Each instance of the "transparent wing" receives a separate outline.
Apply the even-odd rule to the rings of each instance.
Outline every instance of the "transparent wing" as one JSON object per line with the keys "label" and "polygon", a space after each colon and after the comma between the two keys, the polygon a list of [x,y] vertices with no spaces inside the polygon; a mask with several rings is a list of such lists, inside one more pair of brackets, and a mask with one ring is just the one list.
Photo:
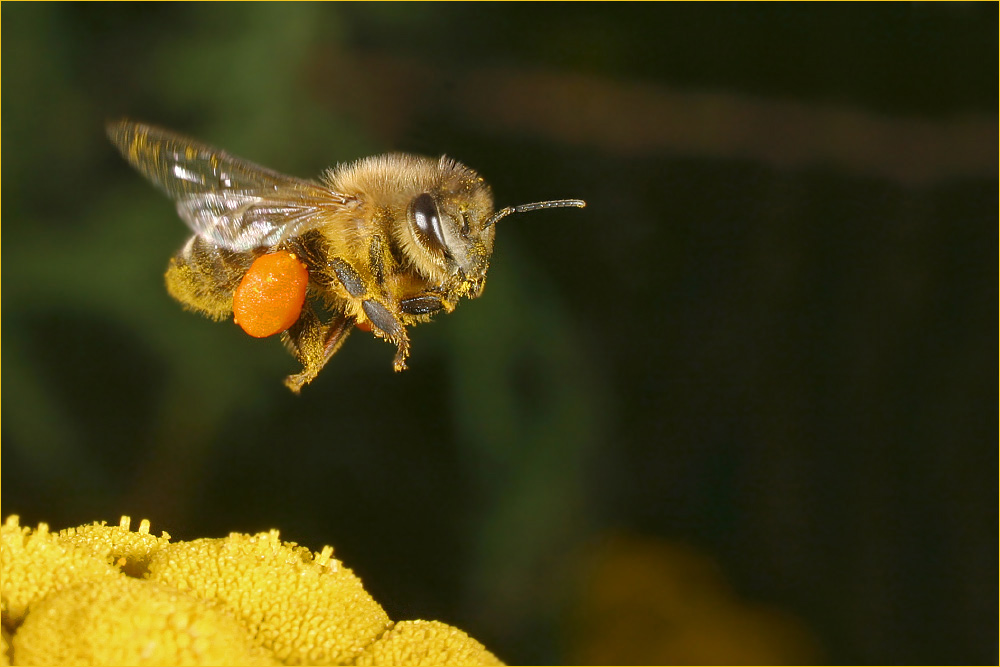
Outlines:
{"label": "transparent wing", "polygon": [[179,215],[197,235],[214,244],[233,251],[243,252],[260,247],[270,247],[289,237],[302,233],[319,220],[318,213],[345,205],[352,198],[332,191],[317,182],[290,177],[241,159],[189,138],[158,128],[125,120],[108,123],[108,136],[129,163],[176,202]]}

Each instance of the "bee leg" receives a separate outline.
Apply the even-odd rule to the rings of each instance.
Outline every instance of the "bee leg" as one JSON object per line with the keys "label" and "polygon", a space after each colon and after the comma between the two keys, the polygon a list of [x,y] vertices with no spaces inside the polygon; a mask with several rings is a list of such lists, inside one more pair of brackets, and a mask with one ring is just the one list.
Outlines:
{"label": "bee leg", "polygon": [[391,311],[378,301],[371,299],[362,301],[362,309],[373,326],[373,332],[397,345],[397,352],[394,359],[394,370],[398,372],[406,369],[406,359],[409,354],[409,340],[404,325]]}
{"label": "bee leg", "polygon": [[312,381],[345,341],[353,325],[353,318],[344,313],[338,313],[327,323],[321,322],[311,305],[307,304],[297,322],[280,336],[286,346],[303,365],[302,372],[288,376],[285,380],[285,385],[294,393],[298,394],[303,386]]}
{"label": "bee leg", "polygon": [[427,293],[405,299],[400,302],[400,309],[404,314],[417,316],[430,315],[446,308],[446,304],[438,294],[431,293]]}
{"label": "bee leg", "polygon": [[[399,371],[406,369],[405,361],[409,353],[409,341],[404,325],[396,315],[380,301],[373,298],[363,298],[375,291],[369,287],[356,269],[344,259],[337,257],[328,260],[327,265],[334,275],[350,296],[360,300],[363,312],[372,325],[372,330],[375,335],[396,344],[397,350],[394,360],[394,370]],[[383,267],[380,259],[373,267],[376,281],[381,286]],[[376,257],[381,246],[380,241],[373,241],[372,256]]]}

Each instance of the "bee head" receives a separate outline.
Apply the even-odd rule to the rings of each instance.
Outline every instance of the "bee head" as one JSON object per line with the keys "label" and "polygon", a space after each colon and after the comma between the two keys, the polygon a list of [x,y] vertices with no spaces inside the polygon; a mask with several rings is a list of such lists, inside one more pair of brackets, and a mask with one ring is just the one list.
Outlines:
{"label": "bee head", "polygon": [[364,159],[328,173],[327,183],[332,190],[371,205],[363,207],[367,215],[384,219],[405,261],[431,284],[440,286],[452,298],[478,296],[482,290],[493,249],[496,222],[511,214],[550,208],[586,205],[580,200],[557,200],[518,205],[494,211],[492,189],[477,172],[445,156],[435,159],[403,154],[390,154]]}
{"label": "bee head", "polygon": [[428,189],[413,196],[408,207],[408,222],[414,238],[420,246],[431,254],[451,274],[462,272],[468,275],[484,272],[492,251],[494,234],[485,224],[493,208],[492,192],[488,185],[475,171],[443,156],[436,164],[436,177]]}
{"label": "bee head", "polygon": [[408,221],[415,240],[446,268],[447,272],[459,283],[458,288],[463,295],[474,298],[481,292],[493,247],[496,222],[510,214],[557,207],[585,207],[583,200],[556,200],[511,206],[494,212],[492,191],[484,179],[471,169],[443,156],[437,165],[438,171],[437,188],[418,194],[410,201]]}

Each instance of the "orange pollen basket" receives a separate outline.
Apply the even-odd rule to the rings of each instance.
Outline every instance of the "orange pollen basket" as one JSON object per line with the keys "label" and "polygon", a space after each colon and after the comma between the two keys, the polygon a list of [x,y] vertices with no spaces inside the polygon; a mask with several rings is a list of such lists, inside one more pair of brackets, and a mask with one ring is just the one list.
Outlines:
{"label": "orange pollen basket", "polygon": [[247,272],[234,293],[233,303],[234,321],[250,336],[261,338],[280,333],[294,324],[299,317],[304,303],[308,281],[308,272],[304,264],[298,260],[294,254],[286,251],[279,251],[258,257]]}

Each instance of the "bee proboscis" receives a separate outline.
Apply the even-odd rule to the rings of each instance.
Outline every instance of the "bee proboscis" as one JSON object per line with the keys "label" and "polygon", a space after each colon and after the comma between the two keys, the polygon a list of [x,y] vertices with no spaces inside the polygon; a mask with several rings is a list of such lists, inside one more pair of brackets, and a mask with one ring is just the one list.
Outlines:
{"label": "bee proboscis", "polygon": [[436,159],[405,154],[378,155],[326,170],[320,182],[287,176],[170,131],[123,119],[107,124],[108,136],[129,163],[176,202],[178,214],[195,234],[170,260],[166,275],[167,291],[186,307],[216,320],[232,318],[251,335],[262,337],[277,334],[303,366],[302,372],[288,376],[284,382],[294,393],[313,380],[356,326],[395,344],[394,370],[405,370],[410,348],[407,327],[430,319],[437,311],[451,312],[462,297],[475,298],[482,292],[493,248],[496,222],[507,215],[546,208],[586,206],[582,200],[567,199],[512,206],[494,212],[491,188],[475,171],[445,156]]}

